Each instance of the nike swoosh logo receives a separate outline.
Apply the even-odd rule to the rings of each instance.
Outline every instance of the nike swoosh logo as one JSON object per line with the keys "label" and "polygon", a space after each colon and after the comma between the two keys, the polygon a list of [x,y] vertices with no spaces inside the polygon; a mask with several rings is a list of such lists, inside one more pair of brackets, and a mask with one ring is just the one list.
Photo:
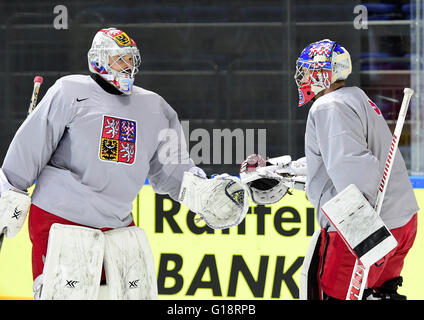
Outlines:
{"label": "nike swoosh logo", "polygon": [[76,101],[79,102],[89,99],[89,98],[78,99],[77,97]]}

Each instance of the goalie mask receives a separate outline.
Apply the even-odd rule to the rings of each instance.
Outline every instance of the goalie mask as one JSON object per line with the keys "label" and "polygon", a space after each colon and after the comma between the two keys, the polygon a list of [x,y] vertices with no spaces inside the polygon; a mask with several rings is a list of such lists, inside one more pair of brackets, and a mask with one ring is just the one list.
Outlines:
{"label": "goalie mask", "polygon": [[120,91],[125,94],[131,94],[133,89],[134,77],[139,70],[140,63],[141,59],[139,51],[134,40],[129,37],[125,32],[114,28],[109,28],[98,31],[93,40],[92,45],[88,53],[88,62],[90,71],[98,74],[108,81]]}
{"label": "goalie mask", "polygon": [[352,65],[350,55],[348,51],[337,43],[331,40],[325,39],[308,45],[302,52],[296,63],[296,72],[294,77],[299,91],[299,107],[312,100],[321,91],[329,88],[331,84],[339,80],[346,80],[352,70]]}

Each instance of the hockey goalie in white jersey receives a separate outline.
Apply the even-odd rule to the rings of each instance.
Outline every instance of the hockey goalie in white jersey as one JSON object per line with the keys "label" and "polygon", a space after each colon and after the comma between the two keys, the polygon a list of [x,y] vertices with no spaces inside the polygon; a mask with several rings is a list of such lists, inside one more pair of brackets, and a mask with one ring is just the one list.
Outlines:
{"label": "hockey goalie in white jersey", "polygon": [[[10,238],[18,233],[29,210],[29,232],[32,245],[32,264],[34,283],[34,298],[42,299],[157,299],[156,274],[151,250],[144,231],[134,225],[131,213],[133,201],[148,177],[155,192],[168,195],[202,217],[209,226],[216,229],[234,226],[242,221],[248,209],[248,191],[238,178],[223,174],[211,179],[189,158],[178,115],[159,94],[134,86],[134,78],[140,67],[140,54],[135,42],[123,31],[110,28],[100,30],[95,36],[88,54],[88,63],[91,75],[70,75],[58,79],[17,131],[10,145],[0,172],[1,187],[0,210],[0,231]],[[36,180],[35,188],[30,200],[27,190]]]}

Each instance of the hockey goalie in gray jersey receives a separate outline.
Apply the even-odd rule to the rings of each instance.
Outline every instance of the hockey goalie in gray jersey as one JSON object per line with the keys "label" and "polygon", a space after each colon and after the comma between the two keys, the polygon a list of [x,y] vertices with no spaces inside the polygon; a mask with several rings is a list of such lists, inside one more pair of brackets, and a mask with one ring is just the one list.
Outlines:
{"label": "hockey goalie in gray jersey", "polygon": [[[32,262],[35,298],[44,299],[96,299],[99,295],[100,282],[106,280],[106,299],[157,299],[156,279],[152,253],[144,231],[134,225],[131,213],[133,201],[148,178],[156,193],[167,194],[173,199],[187,205],[190,210],[200,215],[211,228],[226,228],[236,225],[242,221],[248,209],[247,189],[238,178],[223,174],[209,180],[202,169],[196,166],[189,156],[177,114],[162,97],[157,94],[134,85],[134,78],[140,67],[140,54],[135,42],[123,31],[111,28],[97,31],[88,54],[88,62],[91,75],[71,75],[60,78],[47,92],[37,107],[22,124],[12,140],[1,169],[0,231],[4,230],[7,237],[14,237],[21,227],[29,207],[29,231],[32,244]],[[18,221],[10,218],[10,213],[18,205],[23,213]],[[31,200],[25,191],[37,180]]]}
{"label": "hockey goalie in gray jersey", "polygon": [[[305,152],[307,167],[306,195],[316,209],[317,219],[322,229],[316,248],[326,248],[325,254],[322,250],[319,259],[322,271],[311,275],[319,289],[307,298],[320,299],[332,298],[345,300],[356,259],[350,248],[353,244],[340,233],[324,214],[323,205],[340,193],[350,185],[354,185],[370,208],[375,206],[378,189],[385,167],[392,140],[392,134],[381,112],[373,101],[359,87],[345,87],[345,82],[352,71],[352,64],[349,52],[339,44],[326,38],[308,45],[301,53],[297,61],[295,78],[299,91],[299,106],[303,106],[309,101],[313,101],[307,119],[305,137]],[[372,209],[366,217],[378,220],[389,236],[390,231],[399,243],[396,247],[370,268],[365,299],[404,298],[396,292],[402,281],[400,274],[405,256],[414,242],[418,207],[401,152],[397,152],[393,162],[393,168],[384,200],[380,217]],[[369,225],[365,223],[352,223],[355,236],[363,235],[364,239]]]}
{"label": "hockey goalie in gray jersey", "polygon": [[[321,228],[314,236],[302,270],[301,290],[301,297],[305,299],[345,299],[356,259],[348,247],[348,241],[342,238],[321,209],[325,203],[332,199],[350,185],[355,185],[370,207],[375,204],[379,184],[385,168],[386,158],[392,142],[391,132],[381,112],[372,100],[359,87],[345,87],[345,82],[352,70],[350,56],[347,50],[334,41],[327,39],[309,44],[302,52],[296,64],[295,80],[299,90],[299,107],[313,100],[307,119],[305,137],[305,157],[294,162],[282,157],[260,161],[253,156],[243,162],[241,178],[248,183],[255,202],[265,204],[278,201],[287,193],[287,189],[304,180],[306,197],[316,209],[316,215]],[[398,245],[376,263],[371,266],[367,284],[367,291],[364,297],[368,299],[401,299],[406,298],[396,292],[402,281],[401,272],[406,254],[414,242],[417,226],[417,215],[418,207],[402,155],[398,152],[393,161],[392,177],[388,183],[380,217],[374,217],[375,212],[370,209],[368,218],[380,219],[379,223],[396,238]],[[362,236],[369,231],[367,223],[356,223],[351,225],[355,236]],[[253,169],[248,173],[248,167],[259,167]]]}
{"label": "hockey goalie in gray jersey", "polygon": [[[299,90],[299,107],[313,100],[307,119],[305,137],[305,157],[293,162],[289,156],[278,157],[266,160],[257,155],[252,155],[243,162],[240,174],[242,181],[247,183],[253,200],[259,204],[268,204],[276,202],[283,198],[290,188],[304,189],[308,199],[316,209],[317,219],[322,229],[317,231],[313,238],[302,269],[301,299],[345,299],[355,263],[355,257],[347,239],[344,239],[330,222],[321,208],[350,185],[355,186],[369,207],[374,206],[379,186],[392,140],[391,132],[381,112],[373,101],[359,87],[345,87],[345,82],[352,70],[350,56],[347,50],[336,42],[326,39],[309,44],[302,52],[296,64],[295,80]],[[388,183],[380,217],[372,210],[367,211],[366,221],[375,220],[377,225],[382,226],[390,236],[396,238],[398,244],[387,254],[371,266],[364,299],[405,299],[396,291],[402,283],[401,271],[406,254],[414,242],[417,228],[417,215],[418,207],[402,155],[398,152],[394,158],[392,176]],[[364,237],[373,230],[364,221],[350,225],[356,238]]]}

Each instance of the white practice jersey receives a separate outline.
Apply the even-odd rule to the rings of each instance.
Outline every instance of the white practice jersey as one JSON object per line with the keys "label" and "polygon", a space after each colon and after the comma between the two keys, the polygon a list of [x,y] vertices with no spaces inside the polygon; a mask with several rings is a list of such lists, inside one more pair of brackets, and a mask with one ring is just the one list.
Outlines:
{"label": "white practice jersey", "polygon": [[[309,112],[306,128],[305,139],[305,153],[307,161],[307,174],[306,193],[309,200],[317,210],[317,218],[321,227],[329,227],[330,223],[321,210],[321,206],[350,184],[355,184],[374,207],[376,201],[378,188],[382,177],[393,136],[380,110],[361,89],[354,87],[343,87],[337,90],[322,96],[314,102]],[[404,226],[419,209],[403,158],[399,149],[395,157],[382,208],[380,215],[389,229]],[[334,227],[330,227],[329,231],[334,231]]]}
{"label": "white practice jersey", "polygon": [[173,199],[177,199],[184,172],[195,166],[188,154],[181,126],[176,113],[158,94],[135,86],[132,95],[115,95],[107,92],[89,76],[81,75],[72,75],[60,78],[47,92],[33,113],[30,114],[15,134],[5,158],[2,169],[12,185],[22,190],[27,190],[36,181],[32,202],[43,210],[77,223],[98,228],[108,227],[113,228],[127,226],[132,220],[132,203],[144,184],[147,176],[156,193],[169,194]]}

